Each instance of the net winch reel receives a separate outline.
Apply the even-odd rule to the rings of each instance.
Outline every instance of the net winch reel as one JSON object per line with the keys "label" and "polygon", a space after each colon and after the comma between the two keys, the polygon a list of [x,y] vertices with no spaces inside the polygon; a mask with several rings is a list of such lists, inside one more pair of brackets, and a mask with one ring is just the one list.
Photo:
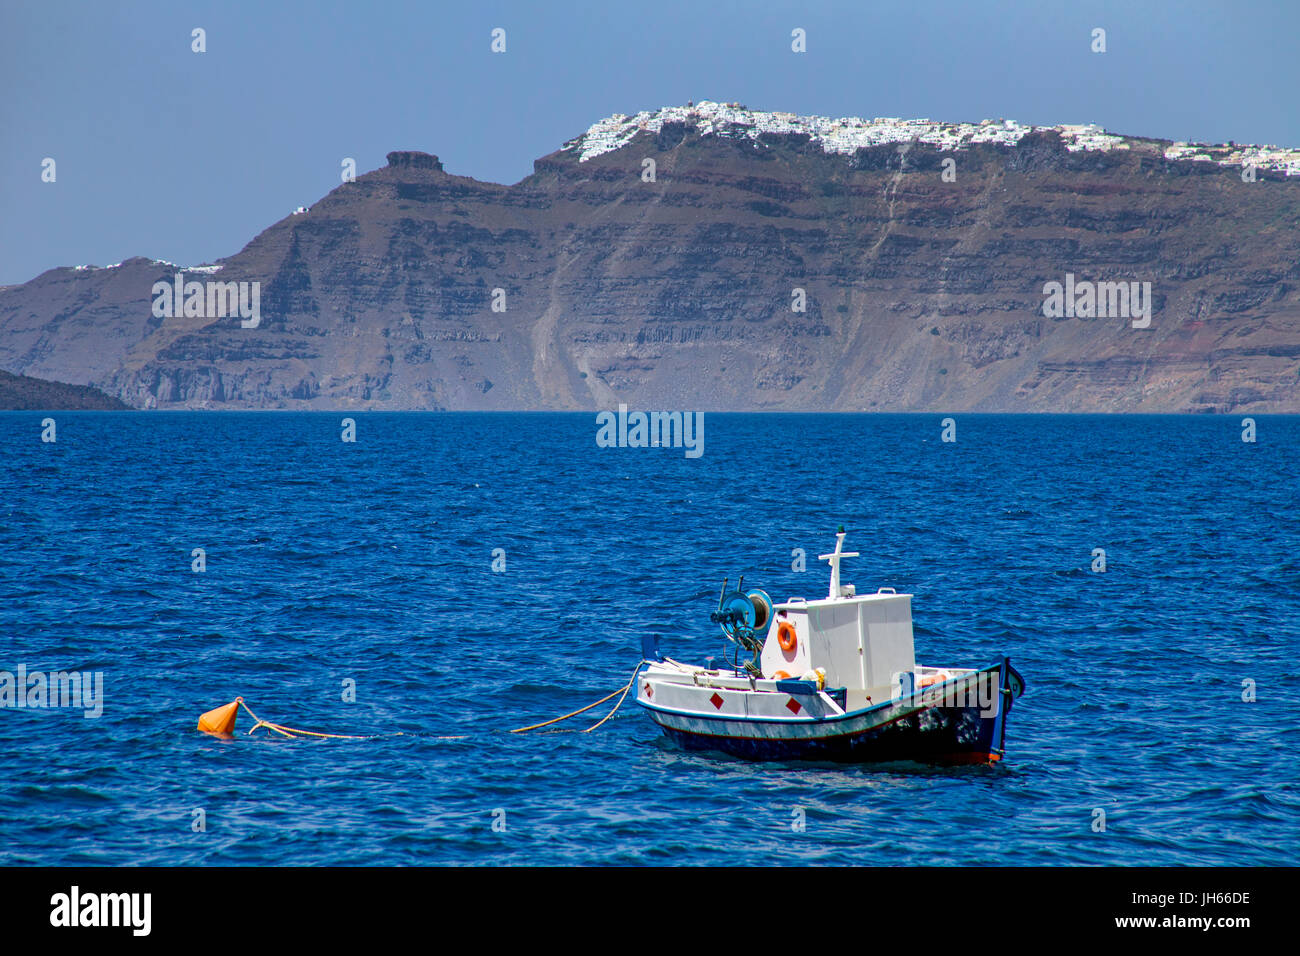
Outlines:
{"label": "net winch reel", "polygon": [[[723,634],[733,644],[732,661],[736,671],[743,669],[755,677],[762,676],[757,661],[773,618],[773,604],[767,593],[759,589],[743,590],[743,574],[739,579],[736,589],[728,590],[728,578],[724,577],[717,610],[710,614],[710,620],[719,624]],[[752,658],[741,663],[742,652]]]}

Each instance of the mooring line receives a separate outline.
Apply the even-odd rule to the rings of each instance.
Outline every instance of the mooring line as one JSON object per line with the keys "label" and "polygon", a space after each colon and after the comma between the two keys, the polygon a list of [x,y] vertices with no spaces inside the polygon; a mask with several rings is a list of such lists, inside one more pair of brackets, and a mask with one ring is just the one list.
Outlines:
{"label": "mooring line", "polygon": [[241,697],[236,700],[256,723],[248,732],[249,736],[259,728],[264,726],[286,737],[307,736],[326,739],[373,739],[381,737],[406,735],[402,732],[392,732],[383,734],[359,735],[330,734],[288,727],[261,719],[256,715]]}
{"label": "mooring line", "polygon": [[593,726],[583,731],[585,733],[590,733],[598,728],[612,717],[618,711],[631,688],[635,682],[636,678],[641,666],[644,662],[644,660],[638,664],[615,707],[603,718]]}
{"label": "mooring line", "polygon": [[[636,675],[644,661],[640,661],[637,666],[632,676],[624,687],[619,688],[597,701],[571,713],[540,723],[511,730],[510,733],[522,733],[557,723],[586,712],[606,702],[621,693],[624,698],[635,681]],[[597,728],[616,712],[621,705],[623,697],[618,702],[608,715],[599,722],[583,732],[589,732]]]}
{"label": "mooring line", "polygon": [[[439,736],[399,731],[365,735],[333,734],[290,727],[260,718],[240,695],[233,703],[201,716],[199,730],[228,737],[234,726],[234,714],[237,707],[242,707],[254,722],[247,735],[252,735],[258,728],[265,727],[286,738],[309,737],[323,739],[367,740],[398,736],[418,736],[441,740],[467,740],[471,735],[457,735]],[[617,713],[634,684],[644,660],[641,660],[626,684],[587,706],[553,719],[507,731],[512,734],[520,734],[556,724],[589,711],[618,696],[619,699],[609,713],[595,724],[580,732],[589,733],[599,728]]]}

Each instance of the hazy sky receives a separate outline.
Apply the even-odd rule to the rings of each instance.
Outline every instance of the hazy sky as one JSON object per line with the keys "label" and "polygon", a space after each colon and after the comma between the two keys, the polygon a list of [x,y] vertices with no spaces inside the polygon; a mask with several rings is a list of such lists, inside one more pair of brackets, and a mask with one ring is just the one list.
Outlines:
{"label": "hazy sky", "polygon": [[[232,254],[267,226],[339,185],[342,158],[355,157],[359,173],[383,165],[390,149],[419,149],[438,154],[449,172],[509,184],[531,173],[533,162],[606,115],[709,99],[809,114],[971,121],[1000,116],[1030,123],[1095,122],[1117,132],[1180,139],[1300,145],[1300,2],[933,2],[619,2],[276,2],[0,2],[0,285],[22,282],[55,265],[110,264],[138,254],[190,265]],[[1107,30],[1107,53],[1090,52],[1093,27]],[[790,52],[794,27],[807,30],[807,54]],[[506,29],[506,53],[489,50],[494,27]],[[191,30],[205,29],[207,52],[191,52]],[[56,182],[42,182],[42,160],[55,159]]]}

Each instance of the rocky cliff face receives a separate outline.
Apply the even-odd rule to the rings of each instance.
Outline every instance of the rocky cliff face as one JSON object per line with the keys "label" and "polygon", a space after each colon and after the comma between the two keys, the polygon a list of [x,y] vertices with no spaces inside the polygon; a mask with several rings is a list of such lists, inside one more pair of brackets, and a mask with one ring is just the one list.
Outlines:
{"label": "rocky cliff face", "polygon": [[[1034,128],[793,118],[705,104],[604,121],[536,164],[534,175],[510,187],[449,175],[434,155],[390,152],[387,166],[341,185],[306,211],[280,221],[216,267],[184,272],[191,282],[260,282],[260,323],[246,329],[237,317],[154,315],[153,283],[174,281],[177,266],[140,258],[109,268],[56,269],[0,293],[0,369],[96,386],[136,407],[554,409],[632,407],[693,410],[1300,411],[1300,177],[1286,176],[1286,153],[1205,148],[1115,136],[1087,127]],[[1071,283],[1150,282],[1150,327],[1134,329],[1130,316],[1044,315],[1045,285]],[[1243,181],[1242,163],[1259,166],[1252,182]]]}

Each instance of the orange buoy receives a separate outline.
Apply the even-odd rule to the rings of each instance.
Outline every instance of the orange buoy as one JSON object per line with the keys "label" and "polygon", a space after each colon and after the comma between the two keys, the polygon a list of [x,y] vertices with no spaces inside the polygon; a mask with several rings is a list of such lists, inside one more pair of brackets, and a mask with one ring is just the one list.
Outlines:
{"label": "orange buoy", "polygon": [[207,733],[222,736],[230,736],[235,727],[239,704],[243,701],[241,697],[230,703],[209,711],[201,715],[198,721],[197,730]]}
{"label": "orange buoy", "polygon": [[787,621],[782,621],[778,628],[778,642],[781,650],[788,653],[794,651],[797,646],[796,630],[793,624]]}
{"label": "orange buoy", "polygon": [[786,679],[790,679],[791,675],[787,672],[782,670],[777,670],[773,676],[773,678],[779,680]]}

